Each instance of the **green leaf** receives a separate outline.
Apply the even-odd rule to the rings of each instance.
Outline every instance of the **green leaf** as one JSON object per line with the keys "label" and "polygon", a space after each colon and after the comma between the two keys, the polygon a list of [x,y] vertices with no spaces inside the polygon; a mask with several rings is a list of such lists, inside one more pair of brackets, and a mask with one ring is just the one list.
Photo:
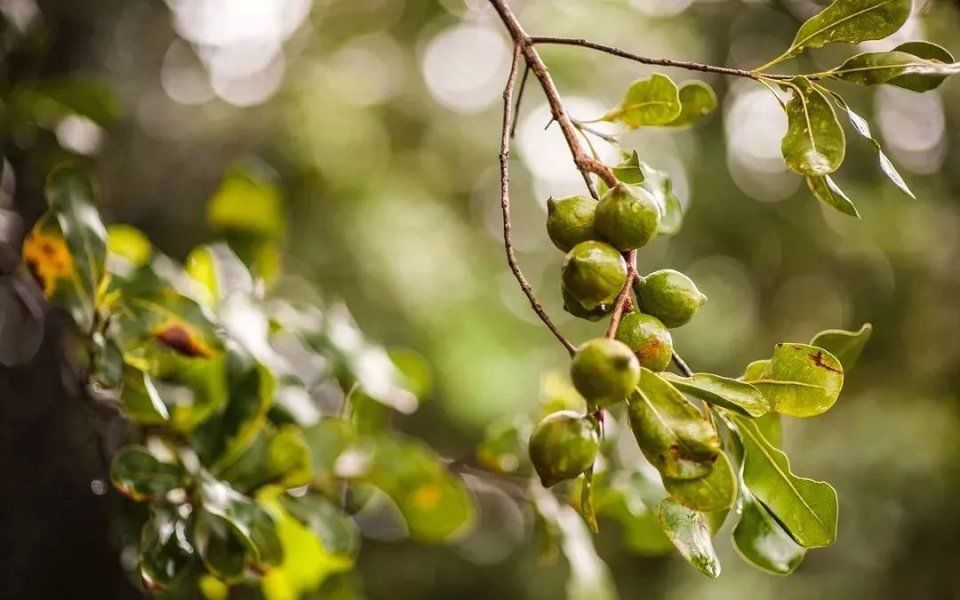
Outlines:
{"label": "green leaf", "polygon": [[871,337],[873,329],[871,323],[864,323],[858,331],[850,331],[835,329],[824,330],[815,335],[809,345],[824,349],[836,357],[842,366],[844,373],[848,373],[858,361],[863,349]]}
{"label": "green leaf", "polygon": [[878,153],[879,162],[882,170],[893,183],[907,195],[915,199],[914,195],[893,164],[883,151],[879,142],[873,135],[867,120],[852,110],[842,98],[838,94],[831,92],[832,97],[841,109],[846,113],[851,124],[857,133],[870,141]]}
{"label": "green leaf", "polygon": [[476,447],[476,455],[478,463],[484,468],[496,472],[506,474],[519,474],[528,475],[532,474],[527,447],[527,443],[532,426],[528,418],[524,416],[505,420],[495,421],[487,427],[484,438]]}
{"label": "green leaf", "polygon": [[123,414],[137,424],[154,425],[165,423],[170,419],[168,410],[160,396],[151,378],[148,374],[130,366],[125,366],[120,397]]}
{"label": "green leaf", "polygon": [[345,557],[353,562],[360,550],[360,535],[356,523],[345,513],[322,496],[314,493],[308,493],[302,496],[296,497],[284,493],[280,498],[285,509],[294,517],[308,528],[321,542],[325,551],[333,555]]}
{"label": "green leaf", "polygon": [[790,86],[792,96],[786,106],[788,129],[781,142],[781,150],[786,163],[791,169],[803,175],[822,176],[835,171],[843,161],[845,153],[845,141],[844,134],[830,103],[824,94],[803,77],[792,79]]}
{"label": "green leaf", "polygon": [[620,106],[604,115],[600,120],[611,121],[618,121],[630,128],[636,128],[644,126],[667,125],[677,118],[681,113],[682,107],[677,86],[668,76],[656,73],[647,78],[637,80],[630,85]]}
{"label": "green leaf", "polygon": [[836,402],[843,384],[844,376],[841,364],[835,356],[821,348],[803,344],[791,343],[782,343],[775,346],[774,355],[758,378],[751,383],[763,393],[775,411],[789,416],[800,417],[809,417],[818,415],[826,411]]}
{"label": "green leaf", "polygon": [[619,164],[612,169],[617,179],[622,182],[627,184],[636,185],[642,183],[646,177],[640,161],[638,152],[634,150]]}
{"label": "green leaf", "polygon": [[662,486],[656,481],[639,471],[614,470],[598,474],[594,495],[594,504],[598,516],[616,521],[620,526],[623,543],[630,552],[645,556],[659,556],[671,552],[674,547],[659,525],[656,508],[666,494]]}
{"label": "green leaf", "polygon": [[558,502],[556,497],[547,490],[538,485],[534,485],[529,488],[533,498],[533,507],[550,531],[559,538],[561,548],[569,566],[569,577],[566,587],[566,597],[571,600],[613,600],[618,597],[609,569],[597,553],[591,535],[584,522],[573,508]]}
{"label": "green leaf", "polygon": [[267,367],[235,348],[227,351],[226,369],[227,391],[227,403],[221,413],[205,421],[195,433],[194,444],[204,464],[212,465],[212,469],[216,472],[234,463],[247,449],[266,420],[267,413],[272,404],[276,385],[274,376]]}
{"label": "green leaf", "polygon": [[714,426],[674,386],[652,371],[643,368],[639,386],[629,399],[629,413],[631,426],[640,448],[646,457],[664,476],[681,479],[692,479],[705,476],[709,473],[720,449],[720,441]]}
{"label": "green leaf", "polygon": [[752,382],[757,380],[766,368],[767,364],[769,363],[769,359],[763,359],[759,360],[753,361],[746,366],[744,373],[741,379],[747,382]]}
{"label": "green leaf", "polygon": [[311,482],[312,473],[311,450],[304,438],[303,431],[296,425],[282,425],[275,427],[269,424],[260,426],[252,443],[238,460],[220,473],[221,477],[240,490],[252,490],[270,483],[284,489],[306,485]]}
{"label": "green leaf", "polygon": [[659,519],[662,529],[683,557],[700,572],[708,577],[715,578],[719,576],[721,569],[721,565],[712,544],[712,532],[706,513],[694,511],[684,506],[671,498],[666,498],[659,505]]}
{"label": "green leaf", "polygon": [[911,8],[911,0],[837,0],[828,7],[804,23],[798,31],[790,47],[784,54],[785,58],[795,55],[808,48],[817,48],[833,42],[845,42],[854,43],[885,38],[899,30],[909,16]]}
{"label": "green leaf", "polygon": [[212,228],[223,235],[232,249],[254,274],[269,281],[279,275],[279,241],[283,236],[285,228],[280,190],[273,180],[275,176],[262,165],[236,165],[229,170],[208,205],[208,220]]}
{"label": "green leaf", "polygon": [[823,176],[808,176],[804,178],[811,192],[815,197],[826,205],[840,212],[856,218],[860,218],[860,214],[854,204],[828,174]]}
{"label": "green leaf", "polygon": [[163,505],[154,505],[151,516],[141,529],[139,562],[141,574],[149,588],[162,588],[168,586],[182,574],[193,558],[195,551],[189,540],[187,522],[178,512],[176,508]]}
{"label": "green leaf", "polygon": [[926,60],[904,51],[895,50],[887,52],[873,52],[863,53],[852,57],[839,66],[828,72],[828,77],[865,86],[888,84],[920,92],[934,89],[940,85],[946,77],[960,72],[960,64],[952,62],[944,63],[937,60]]}
{"label": "green leaf", "polygon": [[709,474],[703,477],[695,479],[675,479],[664,477],[663,482],[666,489],[676,501],[693,510],[703,512],[723,511],[732,508],[736,502],[738,486],[737,479],[729,459],[724,452],[720,452]]}
{"label": "green leaf", "polygon": [[593,480],[594,472],[593,465],[583,473],[580,486],[581,492],[579,502],[579,506],[580,512],[592,533],[599,533],[596,514],[593,501]]}
{"label": "green leaf", "polygon": [[314,473],[314,479],[320,484],[330,484],[336,480],[335,465],[342,453],[356,441],[357,433],[351,423],[344,419],[329,418],[322,418],[315,424],[303,430],[303,434],[311,453],[311,461]]}
{"label": "green leaf", "polygon": [[827,483],[796,476],[791,472],[788,457],[765,438],[755,422],[738,416],[732,416],[744,447],[745,456],[742,468],[743,482],[758,500],[767,506],[795,540],[803,547],[820,547],[832,544],[836,537],[837,517],[838,508],[836,491]]}
{"label": "green leaf", "polygon": [[469,493],[460,481],[449,473],[430,448],[416,440],[393,437],[379,436],[371,440],[372,467],[366,479],[388,494],[396,503],[405,519],[412,537],[425,542],[439,542],[471,525],[475,516],[475,508]]}
{"label": "green leaf", "polygon": [[[928,61],[951,64],[956,62],[951,53],[941,46],[930,42],[920,40],[906,42],[894,48],[894,51],[904,52]],[[904,74],[886,82],[891,85],[918,92],[923,92],[934,89],[940,85],[946,76],[942,77],[925,75],[916,75]]]}
{"label": "green leaf", "polygon": [[658,234],[671,235],[676,234],[682,225],[683,213],[680,201],[672,189],[672,180],[665,172],[658,170],[645,163],[640,162],[640,166],[644,174],[644,181],[639,185],[650,193],[657,203],[661,213],[661,219]]}
{"label": "green leaf", "polygon": [[202,510],[198,514],[194,531],[194,538],[197,551],[204,565],[217,579],[229,583],[238,581],[243,574],[246,565],[247,549],[243,537],[226,520]]}
{"label": "green leaf", "polygon": [[141,267],[149,261],[153,254],[153,248],[151,242],[143,232],[133,226],[122,224],[114,224],[107,227],[107,244],[108,256],[111,260],[117,257],[125,259],[131,267]]}
{"label": "green leaf", "polygon": [[806,549],[797,544],[760,502],[755,499],[747,490],[742,489],[739,507],[739,520],[732,533],[731,538],[734,547],[746,562],[766,572],[781,575],[787,575],[793,572],[805,557]]}
{"label": "green leaf", "polygon": [[129,446],[120,450],[111,460],[110,476],[111,482],[121,493],[138,502],[163,499],[168,492],[184,486],[185,473],[179,464],[164,462],[155,457],[147,448],[140,446]]}
{"label": "green leaf", "polygon": [[170,414],[169,425],[177,431],[184,433],[192,432],[201,424],[219,412],[227,402],[228,396],[225,373],[225,360],[223,356],[212,358],[196,358],[184,356],[170,350],[162,350],[148,359],[148,372],[152,375],[154,387]]}
{"label": "green leaf", "polygon": [[666,371],[662,376],[683,392],[689,394],[702,400],[729,409],[746,416],[759,417],[770,411],[770,405],[759,390],[748,383],[708,373],[697,373],[689,377],[683,377]]}
{"label": "green leaf", "polygon": [[267,566],[279,563],[282,558],[282,550],[273,519],[251,499],[241,494],[225,483],[214,478],[208,474],[203,474],[200,486],[200,502],[202,509],[209,515],[223,520],[241,540],[246,550],[248,559],[255,564]]}
{"label": "green leaf", "polygon": [[701,118],[713,112],[718,106],[717,96],[709,85],[699,80],[689,80],[680,84],[678,90],[678,96],[682,106],[680,114],[667,125],[674,127],[680,127],[692,124]]}

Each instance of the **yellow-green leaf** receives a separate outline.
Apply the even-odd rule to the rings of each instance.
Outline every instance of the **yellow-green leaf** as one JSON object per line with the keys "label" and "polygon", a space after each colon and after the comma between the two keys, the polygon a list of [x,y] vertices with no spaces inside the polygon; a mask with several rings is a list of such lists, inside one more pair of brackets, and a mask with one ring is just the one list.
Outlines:
{"label": "yellow-green leaf", "polygon": [[667,125],[676,119],[681,113],[682,107],[677,86],[668,76],[656,73],[647,78],[637,80],[630,85],[623,100],[620,105],[603,116],[602,120],[620,122],[631,128],[646,126]]}
{"label": "yellow-green leaf", "polygon": [[706,513],[691,510],[671,498],[666,498],[659,505],[659,519],[662,529],[683,557],[702,574],[712,578],[718,577],[722,568],[712,544],[712,531]]}
{"label": "yellow-green leaf", "polygon": [[728,458],[725,453],[720,452],[709,474],[703,477],[695,479],[674,479],[667,477],[663,478],[664,486],[674,500],[695,511],[706,512],[722,511],[732,508],[736,502],[738,486],[736,475]]}
{"label": "yellow-green leaf", "polygon": [[844,373],[849,372],[857,362],[863,349],[871,337],[873,329],[871,323],[864,323],[858,331],[850,331],[835,329],[824,330],[815,335],[809,345],[822,348],[836,357],[842,366]]}
{"label": "yellow-green leaf", "polygon": [[683,392],[705,401],[734,411],[747,416],[758,417],[770,411],[770,405],[759,390],[748,383],[708,373],[696,373],[689,377],[684,377],[666,372],[661,375],[673,384]]}
{"label": "yellow-green leaf", "polygon": [[731,535],[733,546],[745,561],[763,571],[780,575],[787,575],[793,572],[805,557],[806,549],[796,543],[764,506],[753,497],[747,489],[742,489],[739,510],[739,520]]}
{"label": "yellow-green leaf", "polygon": [[678,90],[678,96],[682,107],[679,115],[667,125],[674,127],[680,127],[693,124],[701,118],[713,112],[717,107],[718,103],[716,94],[708,84],[697,80],[690,80],[680,84]]}
{"label": "yellow-green leaf", "polygon": [[843,367],[837,358],[824,349],[804,344],[792,343],[783,343],[776,345],[773,356],[757,379],[750,382],[764,395],[775,411],[789,416],[800,417],[816,416],[826,411],[836,402],[844,381]]}
{"label": "yellow-green leaf", "polygon": [[792,56],[808,48],[817,48],[833,42],[845,42],[854,43],[885,38],[899,30],[909,16],[911,8],[911,0],[837,0],[828,7],[805,22],[798,31],[789,49],[784,53],[785,57]]}
{"label": "yellow-green leaf", "polygon": [[843,191],[829,175],[822,176],[809,176],[805,177],[806,184],[813,195],[820,201],[826,205],[840,212],[860,219],[860,215],[856,207]]}

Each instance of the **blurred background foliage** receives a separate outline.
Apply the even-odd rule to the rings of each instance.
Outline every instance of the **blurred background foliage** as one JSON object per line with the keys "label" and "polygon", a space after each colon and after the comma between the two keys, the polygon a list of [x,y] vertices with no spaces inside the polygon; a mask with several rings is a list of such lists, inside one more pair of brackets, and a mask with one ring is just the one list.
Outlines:
{"label": "blurred background foliage", "polygon": [[[100,179],[105,222],[131,224],[145,231],[160,250],[178,259],[209,236],[207,205],[234,164],[254,165],[278,183],[286,224],[263,222],[264,228],[285,228],[284,268],[316,284],[330,300],[344,299],[366,335],[431,365],[421,409],[395,423],[449,457],[469,456],[486,426],[498,418],[535,410],[541,379],[566,368],[567,357],[533,315],[506,268],[499,239],[496,168],[500,95],[510,53],[506,38],[483,0],[70,0],[3,0],[0,75],[4,166],[0,200],[0,238],[14,246],[44,209],[41,185],[49,166],[68,156],[79,157]],[[676,557],[649,559],[624,549],[612,523],[602,524],[598,547],[623,598],[960,597],[954,565],[960,537],[960,410],[960,205],[960,81],[921,95],[887,87],[847,92],[853,108],[873,119],[887,149],[919,199],[910,201],[884,179],[868,142],[854,137],[838,179],[864,215],[859,221],[821,208],[782,163],[778,144],[786,123],[773,98],[761,87],[704,76],[721,94],[721,110],[691,131],[640,130],[623,141],[651,165],[669,172],[688,213],[680,235],[658,239],[638,255],[640,272],[671,266],[691,275],[710,299],[695,321],[675,333],[676,347],[696,369],[736,376],[747,361],[766,356],[777,340],[804,341],[819,329],[873,323],[876,331],[840,403],[813,426],[787,419],[785,444],[797,471],[834,482],[842,502],[838,544],[813,554],[791,578],[771,578],[732,558],[729,544],[717,544],[726,568],[719,581],[706,580]],[[96,598],[133,595],[122,576],[105,515],[112,502],[85,416],[55,376],[58,357],[46,346],[30,368],[0,370],[4,507],[0,520],[0,546],[7,550],[0,577],[12,597],[40,597],[69,590],[96,590]],[[590,38],[641,53],[749,68],[782,51],[800,22],[820,8],[810,1],[630,0],[514,1],[514,7],[530,33]],[[513,505],[479,494],[479,528],[457,543],[430,547],[391,538],[365,541],[357,575],[370,598],[555,598],[563,596],[566,564],[539,565],[530,525]],[[514,228],[521,262],[549,311],[576,341],[596,333],[597,326],[575,321],[560,310],[559,260],[543,229],[545,198],[580,191],[581,183],[539,91],[531,85],[520,115],[514,177]],[[581,49],[545,48],[543,53],[574,116],[589,120],[616,103],[627,83],[652,70]],[[956,4],[932,0],[918,5],[906,28],[891,40],[864,44],[865,49],[889,49],[903,40],[925,38],[959,52],[960,18]],[[816,53],[817,67],[828,68],[854,50],[844,46]]]}

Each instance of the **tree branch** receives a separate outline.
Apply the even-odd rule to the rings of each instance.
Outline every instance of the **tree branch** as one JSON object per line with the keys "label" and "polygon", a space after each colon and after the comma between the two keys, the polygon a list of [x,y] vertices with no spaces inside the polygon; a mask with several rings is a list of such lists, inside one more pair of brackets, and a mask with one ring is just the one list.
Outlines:
{"label": "tree branch", "polygon": [[596,197],[590,179],[590,173],[595,174],[612,188],[617,182],[611,169],[585,152],[577,136],[576,130],[562,103],[559,93],[544,63],[535,48],[531,39],[525,32],[517,19],[504,0],[490,0],[528,66],[537,78],[545,95],[554,118],[558,123],[572,155],[575,165],[581,173],[592,194]]}
{"label": "tree branch", "polygon": [[512,100],[521,53],[521,49],[518,44],[514,49],[513,60],[503,94],[503,112],[500,159],[500,198],[503,221],[503,238],[509,266],[532,307],[539,317],[572,356],[575,352],[575,347],[562,333],[545,312],[521,270],[515,255],[512,238],[512,229],[510,215],[509,179],[510,137],[513,121]]}
{"label": "tree branch", "polygon": [[793,76],[781,75],[769,75],[754,71],[709,65],[695,62],[661,58],[644,57],[618,48],[597,43],[584,39],[557,37],[530,37],[531,44],[544,44],[578,46],[602,52],[644,64],[678,68],[693,71],[708,72],[757,80],[762,76],[771,79],[779,79],[788,80]]}
{"label": "tree branch", "polygon": [[634,279],[636,278],[637,273],[635,265],[637,251],[633,250],[628,253],[626,258],[628,274],[625,282],[615,301],[609,325],[605,335],[609,338],[613,338],[616,334],[622,317],[630,300],[630,293]]}

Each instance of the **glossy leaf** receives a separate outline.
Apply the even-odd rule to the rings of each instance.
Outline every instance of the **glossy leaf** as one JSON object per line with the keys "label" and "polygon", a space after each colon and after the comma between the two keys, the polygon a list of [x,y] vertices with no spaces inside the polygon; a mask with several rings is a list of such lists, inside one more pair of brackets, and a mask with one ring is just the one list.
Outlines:
{"label": "glossy leaf", "polygon": [[809,417],[818,415],[826,411],[836,402],[843,384],[844,376],[842,367],[837,358],[824,349],[803,344],[791,343],[782,343],[775,347],[774,354],[758,378],[750,382],[762,392],[775,411],[789,416],[800,417]]}
{"label": "glossy leaf", "polygon": [[602,120],[620,122],[631,128],[669,124],[680,116],[682,107],[677,86],[667,75],[656,73],[647,78],[640,79],[632,83],[620,105],[603,116]]}
{"label": "glossy leaf", "polygon": [[125,366],[120,398],[121,402],[121,408],[125,416],[136,423],[147,425],[154,425],[163,423],[169,420],[169,412],[154,384],[152,379],[148,374],[130,366]]}
{"label": "glossy leaf", "polygon": [[781,150],[786,163],[791,169],[801,174],[811,176],[823,176],[836,170],[843,161],[845,153],[845,140],[843,130],[838,121],[830,102],[822,92],[811,85],[809,81],[802,78],[794,78],[790,86],[792,95],[786,106],[788,129],[781,142]]}
{"label": "glossy leaf", "polygon": [[831,92],[831,95],[840,108],[846,113],[849,120],[854,129],[857,133],[871,142],[878,154],[879,161],[881,168],[885,174],[899,189],[912,198],[916,198],[904,180],[891,161],[883,151],[879,142],[873,135],[869,125],[865,118],[854,112],[844,100],[837,94]]}
{"label": "glossy leaf", "polygon": [[708,373],[696,373],[689,377],[684,377],[666,372],[661,375],[683,392],[705,401],[734,411],[745,416],[758,417],[770,411],[770,405],[759,390],[748,383]]}
{"label": "glossy leaf", "polygon": [[240,490],[251,490],[269,484],[275,485],[283,489],[298,487],[310,483],[312,475],[311,451],[300,428],[293,425],[282,425],[277,427],[268,424],[261,425],[254,440],[238,460],[220,473],[221,477]]}
{"label": "glossy leaf", "polygon": [[838,211],[853,217],[860,218],[860,215],[856,207],[853,203],[829,175],[822,176],[809,176],[805,177],[806,184],[813,195],[824,204]]}
{"label": "glossy leaf", "polygon": [[197,432],[195,440],[202,459],[216,470],[227,467],[237,460],[250,444],[265,422],[267,413],[272,404],[276,385],[274,377],[268,368],[235,349],[231,349],[227,354],[226,372],[227,390],[227,402],[221,413],[205,421]]}
{"label": "glossy leaf", "polygon": [[270,516],[251,499],[239,493],[225,483],[205,474],[200,485],[200,498],[202,510],[213,517],[219,518],[226,522],[243,543],[250,561],[259,565],[275,565],[282,559],[282,550],[273,521]]}
{"label": "glossy leaf", "polygon": [[173,507],[154,506],[150,517],[141,530],[139,562],[141,574],[148,588],[162,588],[168,586],[183,573],[193,558],[195,551],[189,540],[188,523]]}
{"label": "glossy leaf", "polygon": [[163,350],[150,356],[147,360],[148,371],[151,375],[154,387],[170,414],[170,425],[179,432],[191,432],[222,409],[227,401],[228,395],[225,371],[225,361],[223,357],[209,358],[184,356],[171,350]]}
{"label": "glossy leaf", "polygon": [[118,491],[136,501],[158,500],[163,498],[167,493],[184,485],[185,474],[180,465],[159,460],[147,448],[140,446],[128,446],[117,453],[111,461],[110,476],[111,481]]}
{"label": "glossy leaf", "polygon": [[201,510],[197,516],[194,534],[196,549],[205,567],[217,578],[228,583],[236,581],[243,575],[246,564],[247,548],[243,537],[224,519]]}
{"label": "glossy leaf", "polygon": [[718,577],[722,568],[712,544],[712,530],[708,522],[706,514],[689,509],[671,498],[666,498],[659,505],[659,519],[662,529],[683,557],[702,574],[712,578]]}
{"label": "glossy leaf", "polygon": [[746,366],[744,373],[741,379],[747,382],[752,382],[757,380],[766,368],[767,364],[769,363],[769,359],[763,359],[759,360],[753,361]]}
{"label": "glossy leaf", "polygon": [[785,57],[792,56],[808,48],[817,48],[833,42],[845,42],[854,43],[885,38],[898,30],[908,18],[911,8],[911,0],[835,0],[831,5],[804,23],[798,31],[789,49],[784,53]]}
{"label": "glossy leaf", "polygon": [[[955,63],[955,59],[949,51],[939,45],[926,41],[919,40],[906,42],[895,47],[893,51],[904,52],[928,61],[951,64]],[[904,74],[894,78],[886,83],[917,92],[924,92],[938,87],[946,77]]]}
{"label": "glossy leaf", "polygon": [[624,183],[634,185],[640,184],[644,181],[645,177],[644,171],[641,165],[638,152],[635,150],[625,156],[623,161],[611,169],[618,180]]}
{"label": "glossy leaf", "polygon": [[837,496],[835,490],[827,483],[796,476],[791,472],[788,457],[765,438],[756,423],[742,417],[733,416],[745,453],[742,469],[743,482],[758,500],[768,507],[795,540],[803,547],[818,547],[830,545],[836,539],[837,517]]}
{"label": "glossy leaf", "polygon": [[657,374],[643,368],[639,386],[629,399],[629,413],[631,426],[640,448],[649,461],[666,477],[691,479],[708,475],[719,451],[720,441],[716,431],[710,422],[671,384]]}
{"label": "glossy leaf", "polygon": [[787,575],[793,572],[805,557],[806,549],[797,544],[760,502],[755,499],[747,490],[741,490],[741,497],[739,505],[739,520],[732,533],[731,538],[734,547],[746,562],[766,572],[781,575]]}
{"label": "glossy leaf", "polygon": [[952,62],[944,63],[937,60],[926,60],[904,51],[895,50],[887,52],[873,52],[863,53],[852,57],[839,66],[828,72],[829,76],[835,79],[866,86],[888,84],[916,91],[927,91],[938,87],[946,77],[960,73],[960,64]]}
{"label": "glossy leaf", "polygon": [[663,477],[663,484],[673,499],[687,507],[699,512],[711,512],[728,510],[733,507],[736,501],[738,487],[737,478],[729,459],[724,452],[720,452],[710,472],[703,477],[695,479],[674,479],[667,477]]}
{"label": "glossy leaf", "polygon": [[873,329],[871,323],[864,323],[858,331],[850,331],[835,329],[824,330],[815,335],[809,345],[825,349],[838,359],[845,374],[849,372],[857,362],[865,346],[871,337]]}
{"label": "glossy leaf", "polygon": [[667,125],[674,127],[680,127],[693,124],[701,118],[713,112],[718,106],[717,96],[709,85],[699,80],[689,80],[680,84],[678,90],[678,96],[682,107],[679,115]]}

